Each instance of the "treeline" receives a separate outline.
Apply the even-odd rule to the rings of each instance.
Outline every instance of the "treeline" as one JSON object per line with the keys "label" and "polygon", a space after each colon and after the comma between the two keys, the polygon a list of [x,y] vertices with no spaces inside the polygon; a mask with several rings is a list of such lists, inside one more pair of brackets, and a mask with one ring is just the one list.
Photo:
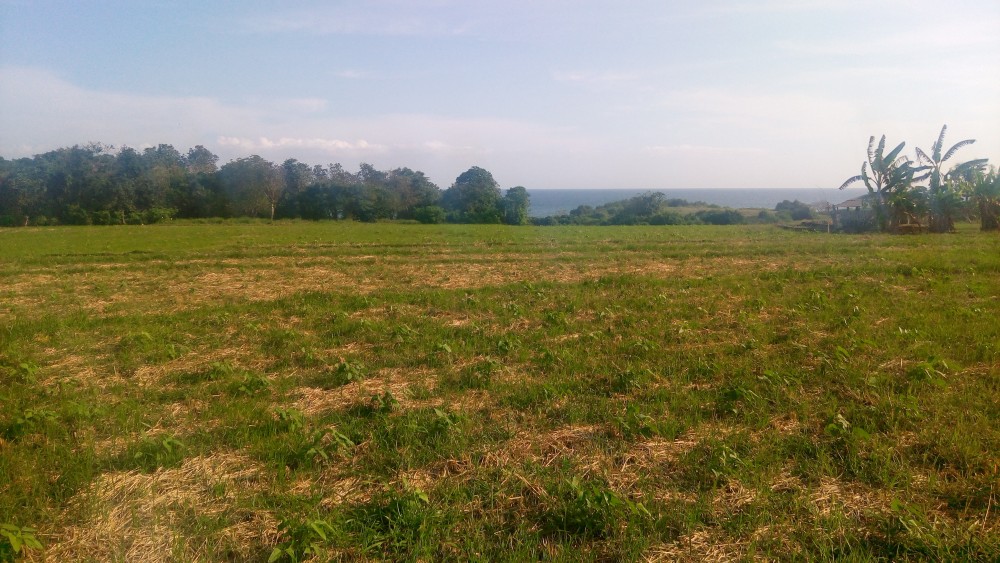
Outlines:
{"label": "treeline", "polygon": [[[703,224],[726,225],[746,223],[747,219],[736,210],[702,202],[690,202],[683,199],[668,198],[661,192],[649,192],[629,198],[597,206],[582,205],[565,214],[534,219],[532,223],[540,225],[682,225]],[[698,211],[683,213],[677,209],[692,207],[701,207]]]}
{"label": "treeline", "polygon": [[233,160],[219,167],[217,155],[200,145],[182,153],[166,143],[140,151],[126,146],[119,150],[97,143],[55,150],[29,158],[10,160],[0,157],[0,226],[111,224],[146,224],[173,218],[221,218],[246,217],[351,220],[370,222],[386,219],[409,219],[429,223],[450,222],[528,224],[529,195],[524,187],[509,188],[504,195],[490,172],[476,166],[461,174],[449,188],[442,190],[423,173],[403,167],[383,172],[363,163],[355,174],[337,164],[311,166],[291,158],[278,165],[257,155]]}

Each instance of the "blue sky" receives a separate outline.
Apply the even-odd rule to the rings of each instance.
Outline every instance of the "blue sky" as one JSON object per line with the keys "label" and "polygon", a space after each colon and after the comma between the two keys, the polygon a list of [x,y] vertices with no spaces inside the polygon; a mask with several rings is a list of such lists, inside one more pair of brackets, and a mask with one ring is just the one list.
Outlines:
{"label": "blue sky", "polygon": [[58,1],[0,0],[0,157],[13,158],[92,141],[138,148],[168,142],[182,151],[201,143],[220,156],[220,162],[254,153],[279,163],[290,156],[310,164],[342,163],[350,170],[367,161],[381,170],[404,166],[423,171],[444,188],[471,165],[487,167],[502,185],[535,188],[835,187],[859,170],[870,134],[928,149],[946,122],[949,142],[975,137],[978,142],[957,154],[962,158],[989,157],[1000,164],[1000,3],[995,0],[909,1],[803,0],[605,1],[583,0],[380,0],[364,2]]}

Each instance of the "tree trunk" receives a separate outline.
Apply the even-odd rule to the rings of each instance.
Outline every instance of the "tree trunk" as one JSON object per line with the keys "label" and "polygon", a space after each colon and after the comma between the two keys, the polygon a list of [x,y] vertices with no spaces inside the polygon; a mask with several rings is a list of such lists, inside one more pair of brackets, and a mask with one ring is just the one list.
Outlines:
{"label": "tree trunk", "polygon": [[981,231],[995,231],[1000,230],[1000,200],[986,197],[979,197],[979,203],[981,226]]}

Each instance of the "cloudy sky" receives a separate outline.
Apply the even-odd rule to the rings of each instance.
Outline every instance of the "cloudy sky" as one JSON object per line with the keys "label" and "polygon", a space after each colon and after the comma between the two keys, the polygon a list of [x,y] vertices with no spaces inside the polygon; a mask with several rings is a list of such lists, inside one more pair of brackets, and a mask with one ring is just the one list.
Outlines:
{"label": "cloudy sky", "polygon": [[255,153],[278,163],[291,156],[309,164],[343,163],[349,170],[366,161],[383,170],[403,166],[423,171],[444,188],[471,165],[489,169],[502,185],[534,188],[835,187],[859,170],[870,134],[928,149],[946,122],[949,141],[978,140],[958,156],[1000,158],[1000,3],[995,0],[689,0],[574,0],[168,1],[0,0],[0,157],[15,158],[91,141],[139,148],[166,142],[183,151],[200,143],[221,156],[221,162]]}

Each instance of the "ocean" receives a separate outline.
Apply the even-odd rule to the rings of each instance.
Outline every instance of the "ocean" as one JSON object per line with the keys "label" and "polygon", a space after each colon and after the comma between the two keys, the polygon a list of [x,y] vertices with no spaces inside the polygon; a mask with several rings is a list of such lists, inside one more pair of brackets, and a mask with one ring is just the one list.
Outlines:
{"label": "ocean", "polygon": [[628,198],[650,191],[662,192],[668,199],[679,198],[693,202],[698,201],[733,208],[756,208],[773,209],[775,205],[784,200],[798,200],[808,204],[823,202],[834,204],[867,194],[866,188],[849,188],[841,191],[834,188],[801,188],[742,189],[738,188],[712,189],[671,189],[649,190],[617,189],[529,189],[530,203],[529,214],[533,217],[543,217],[566,213],[582,205],[596,206]]}

